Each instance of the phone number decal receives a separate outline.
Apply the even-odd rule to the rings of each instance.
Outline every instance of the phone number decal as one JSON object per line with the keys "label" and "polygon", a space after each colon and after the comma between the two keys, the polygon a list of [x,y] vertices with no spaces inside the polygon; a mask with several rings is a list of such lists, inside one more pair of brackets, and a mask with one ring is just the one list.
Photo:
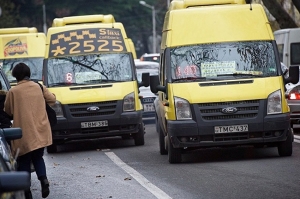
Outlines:
{"label": "phone number decal", "polygon": [[122,52],[127,51],[120,29],[106,28],[93,28],[91,29],[84,29],[68,31],[51,35],[51,40],[50,44],[49,57],[63,56],[68,55],[80,54],[98,52]]}

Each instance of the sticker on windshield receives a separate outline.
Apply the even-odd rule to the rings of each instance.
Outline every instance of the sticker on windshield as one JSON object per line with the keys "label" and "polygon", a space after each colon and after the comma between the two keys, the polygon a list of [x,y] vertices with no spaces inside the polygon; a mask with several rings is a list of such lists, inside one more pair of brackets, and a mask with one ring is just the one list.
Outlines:
{"label": "sticker on windshield", "polygon": [[75,77],[76,83],[83,83],[97,80],[101,81],[102,77],[102,75],[100,73],[96,72],[81,72],[79,73],[75,73]]}
{"label": "sticker on windshield", "polygon": [[236,72],[236,66],[235,61],[223,61],[219,62],[205,62],[201,63],[201,76],[203,77],[207,77],[216,76],[219,74],[231,74]]}
{"label": "sticker on windshield", "polygon": [[90,53],[97,52],[127,52],[122,34],[120,29],[106,28],[92,28],[88,29],[73,30],[62,32],[56,34],[52,34],[50,44],[49,57],[63,56],[70,55]]}

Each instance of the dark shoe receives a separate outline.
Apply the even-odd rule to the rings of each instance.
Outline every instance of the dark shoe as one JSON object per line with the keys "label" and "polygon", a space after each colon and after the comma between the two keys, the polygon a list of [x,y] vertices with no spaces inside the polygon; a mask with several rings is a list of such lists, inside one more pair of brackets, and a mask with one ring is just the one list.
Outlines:
{"label": "dark shoe", "polygon": [[26,190],[24,191],[25,199],[33,199],[32,194],[30,189],[28,190]]}
{"label": "dark shoe", "polygon": [[42,197],[45,198],[48,196],[50,192],[49,187],[49,182],[47,178],[44,178],[40,180],[41,184],[41,187]]}

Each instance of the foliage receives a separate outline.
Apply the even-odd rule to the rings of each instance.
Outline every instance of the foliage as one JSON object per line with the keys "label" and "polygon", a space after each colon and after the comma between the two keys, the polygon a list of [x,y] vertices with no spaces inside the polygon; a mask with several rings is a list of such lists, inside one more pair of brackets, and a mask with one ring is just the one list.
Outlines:
{"label": "foliage", "polygon": [[[2,15],[0,18],[0,27],[7,27],[28,26],[37,27],[38,31],[43,31],[43,4],[45,4],[46,10],[46,23],[47,27],[50,27],[54,18],[69,16],[99,14],[113,14],[116,20],[123,23],[128,35],[135,43],[138,56],[145,52],[149,52],[146,45],[148,37],[152,35],[152,18],[151,9],[145,7],[139,4],[139,0],[69,0],[0,0],[0,4],[2,8]],[[284,27],[294,27],[295,23],[291,18],[286,15],[286,11],[282,8],[282,4],[274,4],[274,2],[280,2],[286,0],[263,0],[270,12],[276,19],[279,23],[281,28]],[[156,10],[156,27],[157,35],[161,34],[163,23],[165,13],[167,9],[167,0],[145,0],[146,3],[150,5],[154,5]],[[300,0],[291,0],[299,11]],[[138,40],[142,45],[137,45]],[[245,0],[249,2],[250,0]],[[250,1],[255,2],[255,0]]]}
{"label": "foliage", "polygon": [[17,20],[18,16],[16,7],[14,3],[13,3],[9,0],[0,0],[0,3],[2,12],[0,18],[0,28],[6,28],[13,27],[17,26]]}

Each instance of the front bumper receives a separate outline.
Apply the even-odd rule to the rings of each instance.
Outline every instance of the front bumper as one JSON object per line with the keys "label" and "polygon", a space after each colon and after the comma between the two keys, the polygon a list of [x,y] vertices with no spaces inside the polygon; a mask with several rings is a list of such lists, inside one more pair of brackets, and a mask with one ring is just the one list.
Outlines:
{"label": "front bumper", "polygon": [[300,101],[298,100],[288,100],[288,104],[290,108],[290,117],[291,117],[290,119],[292,127],[293,128],[299,128],[300,130]]}
{"label": "front bumper", "polygon": [[[118,115],[107,116],[103,117],[103,116],[96,117],[76,118],[77,119],[58,118],[58,124],[53,127],[52,130],[53,140],[65,140],[84,139],[108,137],[127,135],[133,134],[138,132],[140,124],[142,123],[142,111],[135,111],[133,112],[125,112]],[[85,128],[81,128],[81,122],[101,121],[106,120],[108,121],[108,126],[98,127]]]}
{"label": "front bumper", "polygon": [[[175,148],[194,147],[214,147],[242,145],[267,144],[275,143],[286,140],[287,135],[290,124],[290,118],[289,114],[279,114],[277,115],[269,115],[263,118],[259,123],[257,119],[249,119],[245,120],[241,119],[235,119],[228,121],[221,121],[197,122],[192,120],[188,121],[167,121],[168,133],[171,138],[171,142]],[[214,128],[216,126],[220,126],[241,125],[244,124],[248,124],[248,132],[226,133],[215,133]]]}

